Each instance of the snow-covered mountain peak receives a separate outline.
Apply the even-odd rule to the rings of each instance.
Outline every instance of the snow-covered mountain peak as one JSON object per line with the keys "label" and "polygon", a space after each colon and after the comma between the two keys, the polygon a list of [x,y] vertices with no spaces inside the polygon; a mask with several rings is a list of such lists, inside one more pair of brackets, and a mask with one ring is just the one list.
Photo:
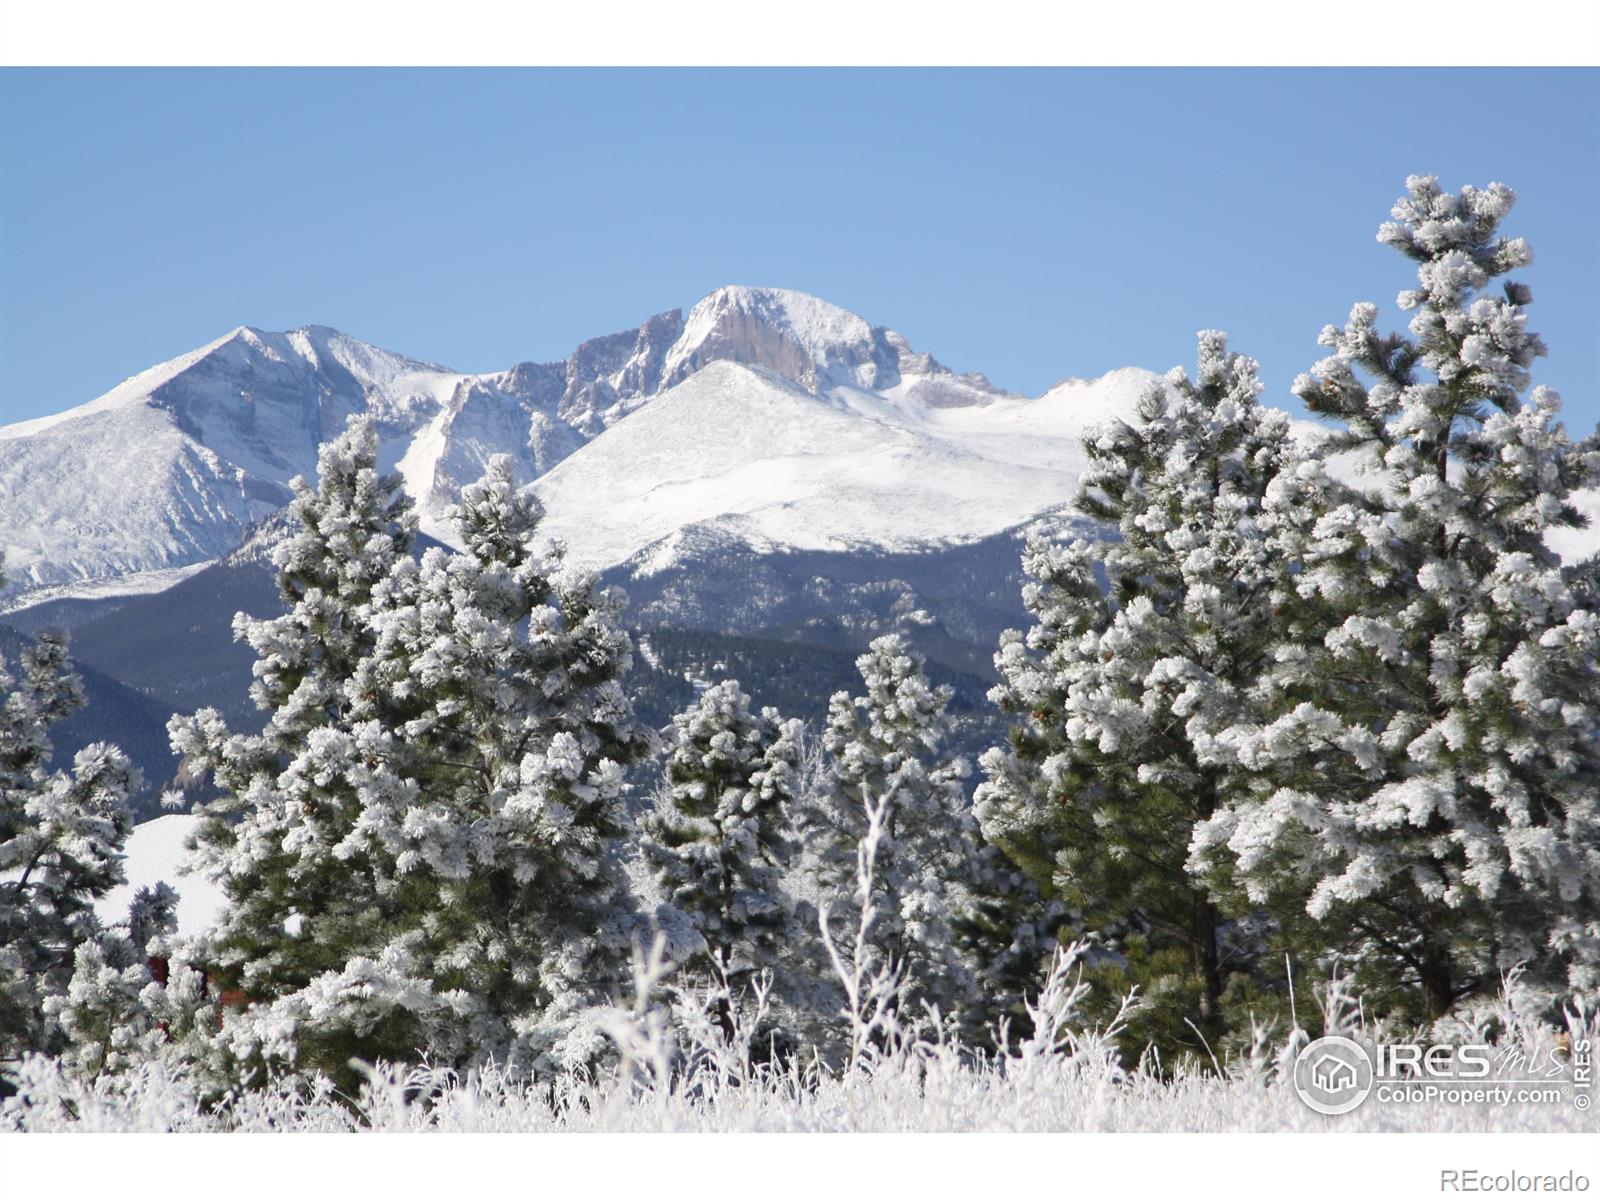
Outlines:
{"label": "snow-covered mountain peak", "polygon": [[683,343],[697,344],[726,326],[735,316],[760,322],[792,340],[817,359],[825,360],[840,347],[861,344],[871,340],[874,328],[857,314],[808,294],[786,289],[729,285],[717,289],[692,308],[684,324]]}
{"label": "snow-covered mountain peak", "polygon": [[234,548],[247,528],[288,501],[288,479],[314,472],[318,445],[336,435],[353,412],[372,412],[382,423],[390,462],[398,458],[418,427],[432,418],[455,391],[462,376],[375,347],[324,326],[277,333],[242,325],[203,346],[133,376],[96,400],[50,417],[0,428],[0,493],[15,499],[0,511],[0,544],[5,550],[13,589],[24,590],[164,572],[214,558]]}
{"label": "snow-covered mountain peak", "polygon": [[241,326],[196,349],[136,373],[92,401],[47,416],[0,426],[0,442],[30,437],[86,417],[146,402],[153,392],[195,365],[211,357],[246,332],[246,327]]}
{"label": "snow-covered mountain peak", "polygon": [[673,386],[715,360],[763,368],[820,395],[838,387],[883,393],[930,380],[957,381],[966,392],[961,402],[970,402],[971,394],[995,391],[980,377],[954,375],[926,354],[915,354],[903,335],[871,324],[855,313],[805,293],[782,289],[729,285],[716,290],[695,305],[683,321],[681,335],[666,354],[661,371],[661,387]]}
{"label": "snow-covered mountain peak", "polygon": [[420,361],[376,346],[331,327],[322,325],[306,325],[286,332],[267,331],[251,326],[241,326],[211,345],[207,358],[225,354],[238,363],[260,360],[277,364],[303,363],[314,370],[336,369],[348,372],[365,386],[382,386],[410,377],[431,375],[454,376],[455,372],[439,364]]}
{"label": "snow-covered mountain peak", "polygon": [[1088,421],[1129,409],[1148,372],[1069,384],[1031,401],[949,370],[894,332],[814,296],[784,289],[731,286],[716,289],[688,311],[664,310],[632,329],[584,341],[565,359],[470,375],[391,352],[321,324],[276,333],[248,325],[128,379],[97,400],[51,417],[0,429],[0,533],[13,593],[155,580],[227,554],[290,498],[289,480],[314,473],[317,449],[358,412],[377,418],[384,469],[398,468],[419,507],[424,530],[448,539],[447,508],[494,454],[512,454],[520,478],[545,480],[551,520],[583,562],[608,566],[654,545],[662,554],[683,541],[680,532],[768,547],[912,546],[982,537],[1070,499],[1078,463],[1077,436]]}

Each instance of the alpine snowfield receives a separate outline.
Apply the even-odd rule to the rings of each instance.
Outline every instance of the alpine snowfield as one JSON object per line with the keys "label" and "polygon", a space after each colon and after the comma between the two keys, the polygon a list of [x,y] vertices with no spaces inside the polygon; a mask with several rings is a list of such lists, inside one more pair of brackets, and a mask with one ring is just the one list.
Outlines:
{"label": "alpine snowfield", "polygon": [[1091,383],[1069,383],[1036,400],[999,395],[982,404],[935,408],[900,388],[888,394],[841,388],[821,398],[763,368],[720,362],[709,366],[603,434],[540,480],[536,488],[549,514],[548,530],[566,539],[576,559],[594,567],[614,566],[686,527],[709,524],[758,549],[902,549],[974,540],[1022,523],[1070,499],[1083,466],[1080,436],[1095,421],[1129,414],[1151,374],[1127,370]]}

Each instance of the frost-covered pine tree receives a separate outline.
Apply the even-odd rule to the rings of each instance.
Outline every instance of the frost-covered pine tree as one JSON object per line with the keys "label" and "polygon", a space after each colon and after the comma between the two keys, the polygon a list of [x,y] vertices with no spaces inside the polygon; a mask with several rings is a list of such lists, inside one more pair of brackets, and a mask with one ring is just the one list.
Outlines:
{"label": "frost-covered pine tree", "polygon": [[[871,904],[867,974],[891,964],[905,975],[900,1007],[904,1016],[920,1018],[925,1006],[937,1007],[942,1019],[968,1020],[979,1000],[976,975],[957,944],[956,927],[970,901],[966,886],[974,873],[976,829],[963,790],[966,762],[942,758],[951,689],[929,685],[922,657],[900,633],[879,636],[857,661],[867,694],[853,699],[844,691],[831,697],[823,741],[829,764],[825,784],[807,806],[807,840],[815,857],[810,867],[820,895],[831,904],[835,917]],[[860,894],[856,853],[868,829],[868,805],[883,805],[883,835],[877,844],[871,895]]]}
{"label": "frost-covered pine tree", "polygon": [[627,884],[622,855],[632,824],[625,806],[625,768],[655,751],[656,736],[636,719],[622,684],[632,656],[620,619],[621,597],[564,564],[562,547],[536,544],[542,510],[532,492],[516,488],[508,457],[495,456],[481,482],[466,488],[454,516],[463,550],[454,555],[437,548],[398,566],[373,597],[375,647],[351,684],[353,717],[385,729],[358,837],[371,854],[393,862],[394,885],[420,913],[417,948],[426,989],[442,1006],[426,1023],[427,1051],[434,1059],[471,1065],[489,1058],[524,1070],[588,1061],[602,1048],[593,1013],[626,989],[634,943],[647,937]]}
{"label": "frost-covered pine tree", "polygon": [[1509,281],[1495,294],[1488,285],[1531,260],[1526,242],[1500,232],[1515,196],[1503,185],[1445,193],[1433,177],[1413,177],[1378,237],[1418,264],[1418,287],[1400,294],[1399,305],[1413,313],[1408,336],[1380,334],[1375,304],[1357,304],[1343,330],[1329,325],[1320,339],[1332,352],[1294,386],[1309,409],[1340,427],[1327,445],[1366,471],[1346,490],[1313,468],[1292,479],[1276,498],[1284,555],[1300,563],[1295,597],[1284,613],[1287,632],[1261,687],[1274,719],[1240,725],[1222,740],[1240,766],[1259,774],[1258,787],[1227,804],[1197,832],[1196,862],[1226,865],[1262,901],[1286,899],[1313,919],[1305,943],[1357,962],[1370,1000],[1438,1018],[1464,995],[1497,986],[1500,971],[1522,962],[1548,982],[1592,989],[1600,978],[1600,615],[1579,569],[1565,570],[1545,542],[1551,529],[1581,523],[1570,493],[1600,479],[1600,447],[1594,438],[1575,444],[1558,423],[1559,398],[1542,386],[1525,396],[1543,342],[1526,327],[1527,286]]}
{"label": "frost-covered pine tree", "polygon": [[98,742],[78,752],[70,770],[50,770],[49,727],[78,709],[83,702],[80,682],[70,669],[65,637],[47,634],[21,655],[19,676],[0,658],[0,1062],[30,1051],[57,1051],[63,1042],[60,1027],[47,1010],[47,1001],[67,989],[77,948],[97,938],[101,929],[93,905],[122,880],[122,849],[133,822],[127,800],[139,786],[138,772],[118,749]]}
{"label": "frost-covered pine tree", "polygon": [[174,742],[192,767],[211,772],[222,795],[205,806],[199,856],[233,901],[218,928],[188,957],[205,963],[220,994],[246,1006],[224,1023],[222,1042],[246,1063],[285,1061],[345,1078],[350,1058],[473,1064],[490,1059],[524,1068],[591,1059],[603,1039],[588,1014],[621,987],[639,925],[620,862],[625,768],[655,745],[620,688],[630,649],[618,620],[621,599],[532,545],[540,510],[531,495],[515,491],[507,459],[497,458],[454,513],[464,550],[409,556],[414,519],[396,476],[378,475],[373,425],[363,418],[321,451],[318,487],[299,486],[293,511],[299,530],[274,552],[290,611],[279,619],[238,623],[258,654],[256,697],[270,715],[262,735],[233,735],[213,712],[174,722]]}
{"label": "frost-covered pine tree", "polygon": [[991,697],[1016,720],[1009,746],[986,753],[975,806],[985,833],[1070,905],[1086,929],[1106,937],[1147,992],[1166,997],[1167,1036],[1189,1040],[1182,1018],[1216,1026],[1225,979],[1217,906],[1186,866],[1192,829],[1212,815],[1237,784],[1210,751],[1215,735],[1249,711],[1249,691],[1275,641],[1274,597],[1288,573],[1273,556],[1263,512],[1266,490],[1294,459],[1287,418],[1260,406],[1256,363],[1228,350],[1223,333],[1200,333],[1196,379],[1177,368],[1142,397],[1136,423],[1119,422],[1090,436],[1078,510],[1116,531],[1097,544],[1031,539],[1026,549],[1024,603],[1036,620],[1027,634],[1007,632],[995,660],[1003,680]]}
{"label": "frost-covered pine tree", "polygon": [[957,949],[974,976],[980,1000],[965,1022],[964,1034],[970,1043],[1000,1045],[1003,1021],[1006,1042],[1012,1044],[1034,1033],[1028,1008],[1044,986],[1061,931],[1071,914],[1064,903],[1050,896],[997,845],[990,843],[976,827],[972,833],[975,843],[967,877],[963,881],[961,907],[952,923]]}
{"label": "frost-covered pine tree", "polygon": [[752,709],[750,698],[733,679],[709,687],[694,704],[674,717],[665,759],[663,785],[653,809],[641,819],[641,850],[666,901],[689,917],[706,948],[686,965],[725,980],[735,1000],[759,972],[783,973],[801,933],[795,927],[795,905],[781,881],[794,852],[793,827],[800,789],[801,721],[783,719],[775,708]]}
{"label": "frost-covered pine tree", "polygon": [[169,940],[176,931],[176,893],[163,882],[136,892],[126,921],[77,946],[68,986],[44,1000],[45,1015],[59,1026],[64,1043],[61,1060],[68,1073],[84,1080],[128,1070],[160,1056],[171,1039],[171,1028],[163,1028],[158,1014],[169,1010],[172,997],[165,994]]}
{"label": "frost-covered pine tree", "polygon": [[750,698],[733,679],[709,687],[694,704],[674,717],[663,768],[664,784],[655,807],[641,819],[641,848],[666,899],[690,917],[707,945],[705,967],[724,961],[739,979],[772,965],[783,951],[790,912],[779,878],[793,851],[792,825],[798,796],[801,722],[783,719],[775,709],[752,710]]}
{"label": "frost-covered pine tree", "polygon": [[392,727],[371,714],[376,697],[362,697],[352,686],[358,667],[376,645],[370,610],[374,591],[408,555],[416,522],[397,476],[377,472],[377,435],[370,418],[358,418],[319,451],[317,486],[294,480],[293,532],[271,552],[288,611],[271,619],[236,616],[235,633],[256,651],[252,697],[268,717],[261,733],[232,732],[212,708],[170,722],[173,747],[196,778],[211,777],[217,796],[201,805],[194,865],[217,882],[229,900],[216,925],[190,954],[210,975],[212,992],[233,1002],[222,1033],[240,1059],[255,1065],[274,1058],[345,1075],[349,1059],[401,1058],[417,1044],[420,1016],[436,1003],[417,976],[415,935],[407,920],[418,901],[396,886],[386,858],[373,854],[367,830],[373,786],[399,785],[382,769]]}

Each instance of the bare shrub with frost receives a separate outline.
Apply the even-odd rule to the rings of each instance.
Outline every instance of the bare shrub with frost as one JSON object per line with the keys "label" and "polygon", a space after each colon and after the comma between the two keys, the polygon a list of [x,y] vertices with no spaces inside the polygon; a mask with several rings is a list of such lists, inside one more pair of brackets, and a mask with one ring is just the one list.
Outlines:
{"label": "bare shrub with frost", "polygon": [[[704,996],[661,1001],[659,956],[639,956],[644,985],[631,1008],[615,1011],[605,1025],[619,1045],[619,1062],[600,1074],[571,1071],[538,1081],[488,1065],[466,1072],[381,1065],[366,1069],[355,1093],[339,1092],[326,1077],[289,1076],[208,1104],[201,1080],[157,1060],[121,1075],[77,1080],[48,1057],[30,1058],[17,1071],[18,1093],[0,1104],[0,1129],[7,1131],[767,1131],[1264,1131],[1593,1132],[1594,1118],[1569,1104],[1446,1107],[1366,1105],[1340,1118],[1321,1117],[1299,1102],[1287,1074],[1307,1034],[1258,1027],[1250,1051],[1203,1073],[1183,1065],[1162,1072],[1148,1055],[1129,1065],[1116,1053],[1117,1024],[1088,1026],[1079,1011],[1087,991],[1076,946],[1059,953],[1043,990],[1029,1006],[1035,1032],[1010,1049],[982,1054],[950,1041],[894,1040],[863,1053],[854,1065],[830,1070],[817,1057],[764,1060],[753,1054],[747,1037],[708,1019]],[[1600,1016],[1592,1004],[1569,1007],[1563,1029],[1541,1024],[1522,1008],[1513,978],[1498,1000],[1426,1034],[1438,1040],[1491,1038],[1499,1054],[1547,1068],[1580,1039],[1600,1040]],[[1322,994],[1327,1031],[1404,1033],[1375,1027],[1341,983],[1332,980]]]}

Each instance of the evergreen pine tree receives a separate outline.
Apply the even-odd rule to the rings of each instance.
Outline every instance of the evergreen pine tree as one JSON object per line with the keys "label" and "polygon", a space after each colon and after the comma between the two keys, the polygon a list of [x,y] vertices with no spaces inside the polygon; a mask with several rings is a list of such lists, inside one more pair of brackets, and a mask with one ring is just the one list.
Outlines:
{"label": "evergreen pine tree", "polygon": [[388,730],[358,705],[372,703],[352,688],[357,668],[376,643],[370,615],[374,591],[408,555],[416,523],[398,477],[376,470],[377,438],[371,419],[358,418],[319,452],[317,485],[294,480],[293,533],[272,550],[287,611],[274,619],[235,617],[235,633],[256,651],[252,697],[268,717],[261,733],[234,733],[211,708],[170,722],[173,746],[197,779],[210,774],[218,794],[200,806],[194,863],[220,886],[229,901],[216,924],[189,955],[211,975],[211,992],[229,1007],[222,1034],[236,1056],[253,1066],[284,1059],[347,1079],[350,1058],[400,1060],[419,1040],[419,1017],[439,1004],[418,977],[415,936],[406,919],[418,902],[398,885],[367,832],[375,786],[403,786],[382,770]]}
{"label": "evergreen pine tree", "polygon": [[1126,965],[1123,983],[1139,982],[1149,998],[1139,1033],[1200,1051],[1185,1022],[1217,1030],[1227,973],[1217,908],[1204,886],[1187,871],[1190,836],[1238,785],[1210,748],[1217,733],[1248,711],[1249,691],[1275,639],[1274,594],[1288,574],[1273,557],[1263,516],[1265,493],[1294,458],[1286,417],[1259,406],[1256,363],[1227,349],[1224,334],[1200,334],[1197,379],[1178,368],[1141,398],[1138,423],[1118,423],[1089,437],[1079,510],[1117,531],[1098,545],[1031,539],[1026,550],[1024,602],[1036,620],[1026,636],[1006,634],[995,662],[1004,680],[991,697],[1017,720],[1009,747],[986,753],[976,807],[985,833],[1068,904],[1086,929],[1106,938]]}
{"label": "evergreen pine tree", "polygon": [[801,722],[784,719],[770,706],[755,713],[737,681],[727,680],[708,688],[694,705],[675,716],[664,767],[664,786],[654,807],[641,821],[641,849],[666,900],[689,917],[706,946],[687,966],[725,979],[735,1001],[759,972],[781,975],[798,942],[794,903],[784,889],[781,878],[794,853],[792,826],[799,795]]}
{"label": "evergreen pine tree", "polygon": [[220,924],[188,957],[205,963],[216,991],[247,1006],[223,1023],[227,1052],[256,1064],[283,1060],[349,1080],[350,1059],[478,1064],[489,1059],[524,1069],[592,1059],[604,1039],[589,1014],[622,987],[640,924],[622,868],[624,769],[654,747],[620,687],[630,648],[618,622],[621,601],[589,575],[562,568],[560,547],[536,551],[537,501],[514,488],[508,458],[494,458],[483,481],[466,489],[455,515],[464,550],[409,556],[414,520],[396,477],[378,475],[372,423],[360,419],[321,452],[318,487],[297,486],[296,535],[274,551],[290,611],[274,621],[239,620],[240,631],[258,651],[256,698],[270,715],[262,735],[232,735],[212,711],[174,723],[174,742],[192,767],[211,771],[222,795],[205,806],[198,854],[233,901]]}
{"label": "evergreen pine tree", "polygon": [[65,637],[47,634],[22,653],[20,678],[0,659],[0,890],[0,1062],[33,1051],[56,1052],[64,1042],[60,1027],[47,1010],[48,1000],[66,990],[77,948],[93,941],[101,932],[93,903],[122,881],[122,849],[133,822],[127,800],[140,786],[137,771],[117,748],[97,743],[79,751],[70,770],[50,770],[49,726],[82,707],[82,687],[70,668]]}
{"label": "evergreen pine tree", "polygon": [[632,823],[625,806],[625,768],[654,751],[656,736],[637,721],[621,686],[632,652],[620,622],[621,596],[599,587],[593,575],[565,567],[560,545],[541,548],[534,542],[542,511],[531,492],[516,489],[508,457],[494,457],[482,481],[465,489],[455,516],[463,552],[451,555],[437,548],[398,566],[373,599],[376,648],[356,673],[354,716],[390,730],[379,753],[362,834],[373,854],[392,861],[395,883],[423,909],[418,928],[428,990],[445,1005],[429,1023],[427,1050],[434,1059],[469,1064],[491,1058],[522,1069],[587,1061],[602,1049],[602,1036],[589,1015],[626,988],[633,945],[646,934],[630,893],[621,856]]}
{"label": "evergreen pine tree", "polygon": [[1006,1043],[1012,1045],[1034,1033],[1027,1005],[1036,1000],[1045,982],[1047,971],[1070,913],[1059,899],[1047,896],[1037,882],[1017,866],[999,846],[988,841],[976,827],[969,872],[962,885],[962,904],[952,921],[957,950],[975,978],[979,999],[964,1022],[964,1035],[973,1045],[999,1045],[1003,1021]]}
{"label": "evergreen pine tree", "polygon": [[[867,693],[855,699],[842,691],[831,697],[823,742],[829,761],[827,782],[808,807],[809,839],[816,843],[812,873],[822,897],[853,897],[856,908],[871,904],[868,974],[892,963],[905,976],[900,1009],[906,1017],[920,1017],[926,1006],[937,1007],[942,1019],[970,1022],[979,998],[976,975],[957,945],[956,927],[970,905],[966,885],[974,875],[975,830],[962,785],[966,763],[941,758],[950,688],[929,686],[922,658],[900,633],[879,636],[857,662]],[[860,895],[857,874],[857,847],[867,833],[867,805],[884,805],[884,834],[878,845],[872,895]]]}
{"label": "evergreen pine tree", "polygon": [[1529,289],[1515,281],[1491,295],[1489,282],[1531,261],[1527,244],[1499,232],[1515,197],[1502,185],[1444,193],[1433,177],[1413,177],[1378,238],[1418,263],[1419,286],[1398,298],[1414,314],[1408,336],[1380,334],[1375,304],[1357,304],[1343,330],[1329,325],[1320,340],[1333,351],[1294,386],[1309,408],[1340,427],[1327,446],[1367,470],[1354,488],[1338,488],[1319,470],[1306,470],[1275,496],[1282,555],[1301,564],[1281,644],[1260,688],[1271,719],[1242,723],[1218,747],[1259,778],[1253,790],[1232,799],[1197,832],[1195,862],[1230,872],[1260,901],[1309,916],[1301,945],[1355,961],[1367,1002],[1432,1019],[1464,995],[1497,986],[1501,970],[1525,962],[1531,979],[1592,989],[1600,978],[1600,615],[1581,568],[1564,570],[1545,542],[1549,530],[1581,523],[1570,493],[1597,480],[1600,450],[1594,438],[1574,444],[1557,422],[1559,399],[1544,387],[1523,398],[1543,342],[1525,327]]}

